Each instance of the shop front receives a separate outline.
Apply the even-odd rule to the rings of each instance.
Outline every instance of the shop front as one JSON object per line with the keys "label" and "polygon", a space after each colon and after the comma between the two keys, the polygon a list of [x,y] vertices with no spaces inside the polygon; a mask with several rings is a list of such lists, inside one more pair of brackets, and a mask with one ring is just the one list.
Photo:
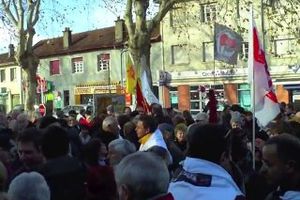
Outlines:
{"label": "shop front", "polygon": [[106,111],[106,107],[109,105],[114,105],[115,111],[118,112],[122,112],[124,107],[125,107],[125,97],[124,90],[120,84],[116,83],[117,84],[105,85],[99,85],[95,84],[91,85],[85,84],[87,85],[79,85],[74,88],[75,102],[75,104],[91,104],[94,106],[95,114],[105,113]]}

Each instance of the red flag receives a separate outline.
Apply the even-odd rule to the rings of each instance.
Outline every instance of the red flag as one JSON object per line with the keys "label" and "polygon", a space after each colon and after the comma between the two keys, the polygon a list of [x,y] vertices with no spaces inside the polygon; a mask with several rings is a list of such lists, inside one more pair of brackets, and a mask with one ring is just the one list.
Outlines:
{"label": "red flag", "polygon": [[137,107],[143,107],[143,108],[145,112],[145,113],[149,113],[150,111],[150,107],[143,95],[141,88],[140,83],[138,80],[136,83],[136,95]]}
{"label": "red flag", "polygon": [[277,116],[280,112],[279,105],[275,94],[273,90],[273,86],[265,55],[264,49],[261,46],[258,34],[257,28],[254,21],[252,15],[250,21],[251,24],[249,32],[249,55],[248,59],[249,75],[249,80],[253,87],[252,86],[254,96],[251,98],[254,98],[254,105],[255,116],[262,126],[265,126]]}

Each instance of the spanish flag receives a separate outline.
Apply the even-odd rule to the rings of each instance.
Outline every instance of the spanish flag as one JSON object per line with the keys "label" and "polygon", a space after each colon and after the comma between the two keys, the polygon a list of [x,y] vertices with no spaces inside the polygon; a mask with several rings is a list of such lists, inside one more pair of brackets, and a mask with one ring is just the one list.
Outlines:
{"label": "spanish flag", "polygon": [[126,72],[126,93],[133,94],[135,90],[137,81],[137,77],[136,70],[131,57],[129,53],[127,57]]}

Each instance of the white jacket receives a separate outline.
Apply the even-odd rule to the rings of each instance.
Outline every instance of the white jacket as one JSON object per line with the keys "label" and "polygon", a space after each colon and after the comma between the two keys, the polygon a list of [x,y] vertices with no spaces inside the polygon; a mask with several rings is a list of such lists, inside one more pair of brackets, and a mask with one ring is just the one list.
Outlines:
{"label": "white jacket", "polygon": [[300,200],[300,191],[286,191],[283,196],[281,196],[279,197],[283,200]]}
{"label": "white jacket", "polygon": [[169,192],[173,195],[175,200],[226,200],[245,199],[243,194],[233,180],[229,173],[221,166],[211,162],[205,160],[188,157],[187,156],[183,163],[183,171],[177,175],[179,176],[173,178],[170,184],[169,188]]}
{"label": "white jacket", "polygon": [[139,150],[140,151],[146,151],[152,147],[154,146],[158,146],[162,147],[167,150],[168,150],[165,142],[163,138],[162,134],[159,129],[156,129],[156,130],[149,138],[146,142],[145,144],[141,144]]}
{"label": "white jacket", "polygon": [[169,157],[167,161],[168,164],[172,164],[172,157],[163,138],[161,131],[158,129],[155,130],[155,131],[149,138],[146,142],[146,143],[140,145],[139,150],[140,151],[146,151],[150,149],[151,147],[158,146],[163,148],[167,150],[168,156]]}

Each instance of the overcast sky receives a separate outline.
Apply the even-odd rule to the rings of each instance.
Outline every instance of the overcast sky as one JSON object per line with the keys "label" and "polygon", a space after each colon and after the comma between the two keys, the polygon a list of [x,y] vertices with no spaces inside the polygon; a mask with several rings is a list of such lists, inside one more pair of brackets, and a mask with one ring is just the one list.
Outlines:
{"label": "overcast sky", "polygon": [[[80,0],[68,0],[60,1],[60,3],[56,3],[52,0],[41,0],[47,3],[41,4],[41,11],[45,13],[38,23],[36,27],[36,34],[33,41],[37,42],[42,39],[49,38],[58,37],[62,36],[62,32],[65,27],[70,27],[73,33],[75,33],[87,31],[105,27],[113,26],[117,16],[107,9],[103,8],[103,6],[99,0],[88,0],[84,1]],[[9,44],[14,42],[11,31],[10,31],[3,27],[3,24],[0,23],[0,53],[5,53]],[[96,4],[93,2],[100,2]],[[123,13],[120,13],[121,16]]]}

